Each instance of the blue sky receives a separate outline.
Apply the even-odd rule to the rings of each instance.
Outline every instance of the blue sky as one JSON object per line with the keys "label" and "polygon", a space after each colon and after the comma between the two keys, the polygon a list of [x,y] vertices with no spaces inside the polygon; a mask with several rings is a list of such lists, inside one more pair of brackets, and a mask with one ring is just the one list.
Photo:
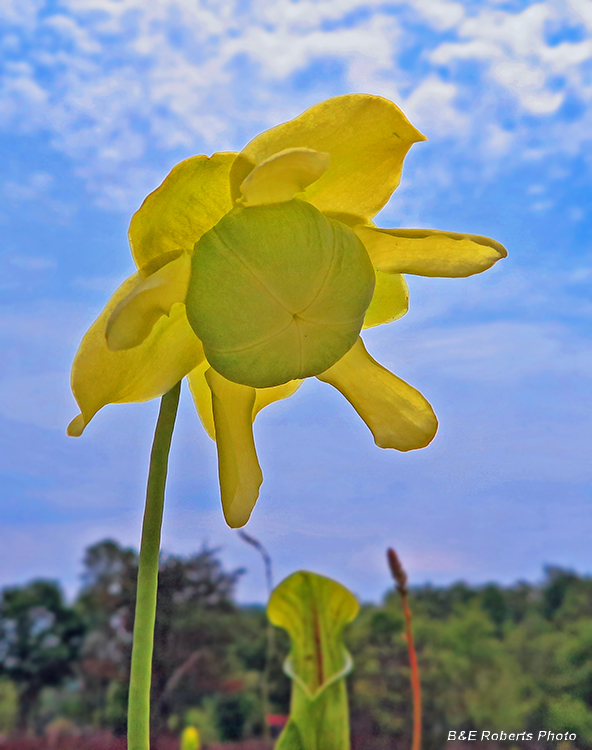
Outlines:
{"label": "blue sky", "polygon": [[[252,136],[329,96],[356,91],[387,95],[430,140],[412,147],[400,187],[379,218],[381,226],[428,227],[493,236],[508,247],[511,256],[486,274],[462,280],[410,278],[411,308],[405,319],[365,334],[372,355],[426,394],[440,419],[440,431],[430,448],[409,454],[380,450],[348,404],[330,386],[311,380],[292,398],[267,409],[256,421],[256,438],[266,482],[248,530],[270,549],[278,579],[302,567],[336,577],[365,599],[378,597],[389,584],[384,558],[385,547],[397,547],[415,583],[536,579],[547,562],[591,573],[591,299],[592,1],[453,1],[297,0],[5,0],[0,9],[0,212],[2,275],[0,282],[0,470],[1,474],[0,585],[41,576],[59,578],[72,593],[78,584],[83,547],[108,536],[130,545],[138,543],[147,463],[157,403],[106,407],[79,440],[65,437],[65,427],[77,410],[69,389],[69,367],[81,337],[118,283],[134,270],[125,237],[130,215],[177,161],[194,154],[241,148]],[[175,438],[164,531],[164,549],[187,554],[206,542],[218,546],[227,565],[248,567],[239,592],[244,602],[262,598],[263,578],[258,559],[224,524],[219,506],[215,448],[203,431],[185,391]]]}

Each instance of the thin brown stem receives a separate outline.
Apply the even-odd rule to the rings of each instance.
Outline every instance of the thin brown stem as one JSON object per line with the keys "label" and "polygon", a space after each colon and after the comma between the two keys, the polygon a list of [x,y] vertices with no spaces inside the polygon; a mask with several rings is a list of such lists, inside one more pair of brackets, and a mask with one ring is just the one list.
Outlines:
{"label": "thin brown stem", "polygon": [[420,750],[421,746],[422,718],[422,711],[421,688],[419,670],[412,629],[412,614],[408,604],[408,596],[407,575],[397,555],[393,549],[388,549],[387,554],[390,569],[396,584],[396,588],[400,595],[403,609],[410,666],[410,674],[413,704],[413,731],[412,750]]}

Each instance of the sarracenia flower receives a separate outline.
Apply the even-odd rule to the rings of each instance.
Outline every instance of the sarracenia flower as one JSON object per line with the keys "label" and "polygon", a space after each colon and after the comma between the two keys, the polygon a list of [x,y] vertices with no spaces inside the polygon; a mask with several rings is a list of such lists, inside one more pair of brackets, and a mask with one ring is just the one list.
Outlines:
{"label": "sarracenia flower", "polygon": [[222,502],[227,523],[234,528],[246,524],[258,496],[262,476],[254,445],[252,422],[262,408],[295,392],[303,378],[314,376],[340,390],[371,430],[378,446],[406,451],[426,446],[436,434],[437,421],[431,406],[419,392],[371,359],[359,335],[362,328],[394,321],[408,311],[408,291],[402,274],[460,277],[482,272],[507,253],[499,243],[483,237],[428,230],[376,228],[371,219],[386,204],[400,180],[404,157],[412,144],[425,139],[393,103],[380,97],[359,94],[337,97],[311,107],[297,118],[258,135],[241,152],[192,157],[178,164],[133,216],[128,234],[137,272],[120,286],[83,340],[73,365],[72,386],[82,412],[69,426],[68,434],[79,436],[94,414],[107,403],[144,401],[163,394],[186,375],[203,425],[217,443]]}

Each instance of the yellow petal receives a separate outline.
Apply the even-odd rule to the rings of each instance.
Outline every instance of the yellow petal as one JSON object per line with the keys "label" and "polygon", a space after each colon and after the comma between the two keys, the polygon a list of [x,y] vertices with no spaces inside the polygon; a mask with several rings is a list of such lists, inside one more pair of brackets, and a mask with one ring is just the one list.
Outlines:
{"label": "yellow petal", "polygon": [[207,434],[215,441],[215,430],[212,403],[212,393],[205,377],[205,372],[211,367],[205,358],[200,364],[189,373],[187,377],[189,386],[198,415]]}
{"label": "yellow petal", "polygon": [[113,351],[120,351],[135,347],[142,343],[149,335],[157,321],[164,315],[168,315],[173,305],[178,302],[184,303],[191,269],[191,257],[184,252],[180,257],[170,262],[141,282],[116,306],[107,323],[106,334],[108,347]]}
{"label": "yellow petal", "polygon": [[387,273],[405,273],[437,277],[466,277],[486,270],[500,259],[507,256],[507,251],[500,243],[485,237],[432,230],[412,229],[384,229],[363,226],[353,229],[365,246],[375,267]]}
{"label": "yellow petal", "polygon": [[252,417],[255,400],[255,388],[230,382],[211,368],[206,371],[205,377],[212,392],[212,402],[219,467],[219,476],[223,509],[226,521],[232,528],[244,526],[248,521],[259,494],[259,490],[263,477],[257,458],[252,429]]}
{"label": "yellow petal", "polygon": [[368,220],[384,206],[399,183],[404,158],[412,143],[426,139],[410,123],[396,105],[384,98],[363,94],[353,94],[333,98],[315,105],[296,118],[259,135],[243,149],[242,155],[257,165],[275,154],[287,148],[307,148],[329,153],[331,165],[324,175],[304,190],[304,198],[323,211],[356,215]]}
{"label": "yellow petal", "polygon": [[409,294],[407,285],[403,276],[399,274],[388,274],[376,269],[376,282],[373,297],[365,315],[363,328],[368,328],[394,321],[407,313],[409,305]]}
{"label": "yellow petal", "polygon": [[168,316],[161,317],[146,340],[131,350],[114,352],[107,347],[106,338],[107,322],[116,306],[142,282],[142,277],[137,273],[125,281],[112,297],[103,311],[84,337],[75,358],[72,371],[72,389],[83,414],[75,418],[67,430],[70,436],[79,436],[94,414],[106,404],[145,401],[164,394],[203,359],[203,348],[188,323],[184,305],[174,304]]}
{"label": "yellow petal", "polygon": [[[209,367],[209,363],[205,360],[188,374],[188,381],[197,411],[205,430],[212,439],[216,440],[212,404],[212,395],[205,376],[206,371]],[[253,421],[259,412],[268,405],[291,396],[301,386],[302,380],[293,380],[285,384],[268,388],[255,388],[256,393],[252,416]]]}
{"label": "yellow petal", "polygon": [[237,157],[235,153],[218,153],[211,157],[203,156],[192,157],[176,165],[158,188],[147,196],[139,210],[133,215],[129,230],[129,238],[132,254],[137,265],[146,276],[162,265],[161,258],[171,252],[182,250],[191,252],[196,241],[211,228],[231,209],[233,204],[229,179],[230,170]]}
{"label": "yellow petal", "polygon": [[302,380],[293,380],[284,384],[267,388],[256,388],[256,397],[253,412],[253,420],[261,410],[267,406],[275,402],[289,397],[295,393],[303,382]]}
{"label": "yellow petal", "polygon": [[349,401],[373,433],[376,444],[383,448],[393,448],[404,451],[425,447],[434,438],[437,428],[437,419],[429,403],[418,391],[377,363],[367,352],[360,338],[357,343],[341,360],[328,370],[317,377],[321,380],[329,383],[339,390]]}
{"label": "yellow petal", "polygon": [[281,151],[260,163],[247,177],[241,184],[240,189],[243,197],[241,201],[242,205],[249,206],[278,203],[288,201],[322,176],[328,169],[330,160],[329,155],[306,148],[295,148]]}

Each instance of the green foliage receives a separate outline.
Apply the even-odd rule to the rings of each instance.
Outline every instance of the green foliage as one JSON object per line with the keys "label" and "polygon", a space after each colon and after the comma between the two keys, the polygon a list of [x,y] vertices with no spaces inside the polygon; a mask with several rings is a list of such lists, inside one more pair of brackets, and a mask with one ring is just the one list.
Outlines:
{"label": "green foliage", "polygon": [[102,728],[109,728],[119,735],[125,734],[127,723],[127,685],[129,673],[138,563],[137,554],[132,548],[123,548],[113,541],[107,540],[88,547],[84,559],[83,585],[78,598],[77,607],[87,625],[88,632],[83,645],[80,663],[80,671],[84,689],[83,693],[87,712],[93,724]]}
{"label": "green foliage", "polygon": [[298,725],[293,721],[289,721],[281,735],[279,740],[276,746],[276,750],[307,750]]}
{"label": "green foliage", "polygon": [[124,736],[127,731],[128,689],[128,683],[114,680],[108,684],[105,699],[104,718],[107,724],[116,736]]}
{"label": "green foliage", "polygon": [[0,675],[6,676],[16,684],[19,692],[18,709],[20,727],[26,726],[29,716],[36,706],[40,692],[46,686],[60,685],[71,673],[74,662],[78,655],[85,631],[84,623],[76,611],[65,603],[59,586],[52,581],[36,580],[25,586],[3,589],[0,601]]}
{"label": "green foliage", "polygon": [[579,740],[587,746],[592,746],[592,712],[589,705],[583,701],[568,695],[552,698],[548,705],[548,722],[549,730],[555,732],[575,732]]}
{"label": "green foliage", "polygon": [[495,626],[496,634],[500,636],[503,634],[503,627],[510,614],[510,610],[508,604],[501,588],[493,584],[489,584],[483,590],[481,597],[481,607]]}
{"label": "green foliage", "polygon": [[[421,586],[412,590],[410,596],[424,699],[424,750],[439,750],[445,746],[448,729],[500,727],[522,731],[576,732],[578,750],[592,750],[592,579],[549,567],[541,584],[470,586],[461,583],[446,587]],[[93,726],[125,734],[129,661],[135,599],[136,553],[108,540],[87,549],[82,589],[74,606],[67,605],[55,583],[40,582],[6,589],[1,595],[0,624],[0,735],[17,722],[16,705],[21,702],[21,724],[39,732],[61,720],[81,729]],[[188,557],[162,557],[156,633],[153,709],[155,732],[173,731],[178,738],[188,724],[198,727],[203,744],[262,736],[261,684],[266,652],[266,616],[262,607],[238,607],[232,597],[239,571],[226,571],[214,550],[203,549]],[[346,645],[354,660],[354,670],[347,676],[353,748],[381,750],[411,746],[411,698],[407,649],[399,596],[390,592],[382,604],[366,604],[345,632]],[[275,631],[276,653],[270,668],[270,713],[287,715],[289,711],[291,685],[281,666],[290,650],[289,635],[281,628]],[[282,735],[283,750],[304,750],[306,739],[292,722]],[[11,659],[17,642],[24,647]]]}
{"label": "green foliage", "polygon": [[578,583],[578,579],[576,575],[570,571],[566,571],[556,567],[549,566],[546,570],[547,582],[543,590],[543,613],[547,619],[551,619],[561,608],[570,590]]}
{"label": "green foliage", "polygon": [[[241,665],[236,664],[232,648],[236,636],[238,611],[233,601],[233,591],[241,571],[225,572],[214,552],[204,548],[198,553],[186,558],[171,556],[162,559],[160,567],[152,685],[153,725],[157,731],[164,727],[172,713],[183,714],[188,708],[198,705],[209,695],[226,692],[227,688],[240,689],[245,685],[246,679]],[[228,685],[234,676],[235,685]]]}
{"label": "green foliage", "polygon": [[427,697],[427,710],[437,716],[440,724],[454,726],[467,725],[477,729],[489,726],[512,727],[523,727],[529,712],[533,707],[531,702],[534,689],[532,679],[524,675],[517,664],[501,643],[497,634],[498,624],[485,614],[480,607],[469,604],[461,614],[455,614],[442,623],[422,623],[418,630],[418,644],[427,667],[424,671],[424,693]]}
{"label": "green foliage", "polygon": [[204,744],[216,743],[220,741],[220,735],[218,730],[216,714],[216,707],[217,703],[215,698],[205,698],[200,708],[191,708],[186,711],[185,716],[185,722],[186,726],[195,726],[198,730],[201,738]]}
{"label": "green foliage", "polygon": [[[212,550],[205,549],[187,558],[173,556],[163,557],[160,566],[152,680],[152,719],[154,731],[158,732],[171,725],[171,718],[183,716],[189,707],[199,706],[205,696],[224,691],[225,680],[236,670],[233,649],[236,632],[237,609],[232,599],[234,586],[241,571],[225,572]],[[135,550],[123,548],[113,541],[107,540],[88,548],[85,558],[84,584],[77,604],[88,625],[89,632],[84,644],[81,665],[89,711],[95,723],[121,734],[125,732],[127,691],[132,635],[138,560]]]}
{"label": "green foliage", "polygon": [[253,708],[251,696],[240,693],[231,693],[219,696],[216,705],[216,719],[221,739],[225,741],[237,741],[243,739],[244,731]]}
{"label": "green foliage", "polygon": [[0,737],[9,733],[13,728],[17,718],[18,702],[18,694],[15,684],[5,678],[0,680]]}
{"label": "green foliage", "polygon": [[[592,717],[592,580],[555,568],[548,568],[542,586],[520,583],[508,588],[493,584],[479,588],[458,584],[446,588],[422,587],[413,590],[411,600],[424,699],[424,750],[435,750],[445,746],[448,729],[481,729],[495,726],[517,731],[548,729],[555,732],[577,732],[579,750],[592,747],[590,724]],[[363,738],[363,748],[378,749],[411,745],[411,698],[408,681],[408,664],[399,601],[390,593],[382,607],[367,605],[348,633],[348,643],[356,665],[352,681],[352,730],[355,738]]]}

